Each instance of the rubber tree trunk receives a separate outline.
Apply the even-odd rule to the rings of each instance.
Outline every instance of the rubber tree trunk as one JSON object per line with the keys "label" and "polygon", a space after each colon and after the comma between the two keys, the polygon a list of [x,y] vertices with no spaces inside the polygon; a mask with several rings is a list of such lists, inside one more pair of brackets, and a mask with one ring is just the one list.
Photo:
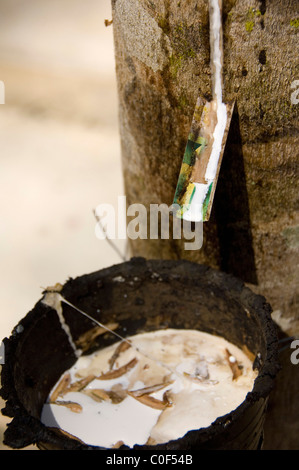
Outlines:
{"label": "rubber tree trunk", "polygon": [[[130,241],[133,255],[149,258],[183,258],[210,265],[239,277],[270,302],[274,311],[273,317],[288,335],[299,334],[298,296],[297,292],[298,274],[299,219],[298,214],[298,92],[298,31],[299,13],[297,0],[223,0],[224,65],[224,101],[237,100],[220,173],[210,220],[204,223],[203,244],[201,250],[185,251],[183,240],[164,240],[138,239]],[[150,204],[172,204],[186,142],[197,97],[211,99],[208,0],[112,0],[113,21],[115,44],[116,70],[118,84],[120,132],[125,190],[128,204],[141,203],[149,209]],[[281,444],[283,429],[281,411],[274,419],[272,426],[281,426],[280,434],[273,431],[267,446],[294,446],[294,439],[284,437],[285,443]],[[295,387],[294,382],[299,366],[293,367],[288,354],[286,367],[290,367],[290,390]],[[292,422],[292,432],[299,431],[299,425]]]}

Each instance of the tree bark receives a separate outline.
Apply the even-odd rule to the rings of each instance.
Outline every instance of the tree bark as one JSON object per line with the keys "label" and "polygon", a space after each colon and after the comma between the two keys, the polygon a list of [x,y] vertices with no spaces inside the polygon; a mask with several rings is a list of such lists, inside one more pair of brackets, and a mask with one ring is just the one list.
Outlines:
{"label": "tree bark", "polygon": [[[274,310],[273,317],[287,335],[299,335],[298,295],[297,291],[299,230],[298,201],[298,117],[299,105],[294,97],[294,81],[299,78],[298,61],[298,0],[223,0],[224,69],[224,101],[237,100],[219,177],[210,220],[204,223],[203,246],[199,251],[185,251],[183,240],[163,240],[139,239],[130,241],[133,255],[149,258],[182,258],[210,265],[239,277],[257,292],[264,295]],[[197,97],[211,99],[208,2],[204,0],[112,0],[113,21],[115,44],[116,70],[118,85],[120,132],[125,189],[127,204],[140,203],[149,209],[150,204],[172,204],[178,177]],[[286,360],[286,377],[292,377],[295,366]],[[283,434],[283,416],[278,413],[277,420]],[[271,438],[267,445],[271,447]]]}

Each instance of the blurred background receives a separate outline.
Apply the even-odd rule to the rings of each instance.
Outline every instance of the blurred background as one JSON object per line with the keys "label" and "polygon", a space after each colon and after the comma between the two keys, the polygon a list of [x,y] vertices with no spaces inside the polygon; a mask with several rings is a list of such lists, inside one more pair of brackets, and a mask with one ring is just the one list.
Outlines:
{"label": "blurred background", "polygon": [[[5,104],[0,104],[0,185],[1,189],[0,208],[1,217],[0,230],[1,277],[0,343],[40,298],[43,288],[121,262],[117,252],[104,240],[99,240],[95,235],[96,222],[93,212],[99,204],[108,203],[117,208],[118,196],[124,194],[121,168],[116,83],[113,43],[113,26],[105,27],[104,20],[111,20],[111,0],[10,0],[0,2],[0,80],[5,84]],[[9,450],[3,444],[3,431],[9,419],[0,415],[0,450]],[[115,244],[124,254],[125,240],[116,240]],[[0,409],[4,405],[0,398]]]}

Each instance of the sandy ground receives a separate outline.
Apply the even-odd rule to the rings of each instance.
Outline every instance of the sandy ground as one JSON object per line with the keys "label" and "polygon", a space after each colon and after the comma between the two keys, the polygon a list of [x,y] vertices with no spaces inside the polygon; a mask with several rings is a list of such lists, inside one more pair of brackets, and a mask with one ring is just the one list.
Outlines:
{"label": "sandy ground", "polygon": [[[117,100],[112,27],[104,27],[104,19],[111,19],[110,0],[20,0],[11,0],[0,4],[0,79],[5,84],[5,104],[0,104],[0,156],[1,218],[0,231],[1,277],[0,342],[32,307],[40,297],[44,287],[121,262],[120,258],[105,240],[99,240],[95,235],[96,222],[92,211],[100,204],[108,203],[117,208],[118,196],[123,194],[117,114]],[[9,419],[0,416],[0,450],[9,449],[3,445],[3,431]],[[116,244],[124,253],[125,241],[116,240]]]}

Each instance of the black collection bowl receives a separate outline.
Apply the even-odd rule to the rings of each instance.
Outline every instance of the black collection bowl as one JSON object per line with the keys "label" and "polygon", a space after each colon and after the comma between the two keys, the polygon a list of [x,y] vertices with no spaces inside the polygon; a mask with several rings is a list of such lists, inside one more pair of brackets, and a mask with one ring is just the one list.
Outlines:
{"label": "black collection bowl", "polygon": [[[134,450],[246,450],[257,450],[262,447],[264,422],[269,395],[273,387],[279,367],[278,363],[276,327],[271,318],[271,307],[262,296],[257,295],[236,278],[208,267],[187,261],[151,260],[133,258],[127,262],[67,281],[60,292],[64,298],[102,323],[116,322],[118,326],[115,331],[124,337],[164,328],[196,329],[223,337],[241,348],[245,346],[255,355],[254,367],[259,371],[253,389],[240,406],[215,421],[209,427],[191,431],[181,438],[163,444],[135,446]],[[45,426],[40,419],[42,408],[50,391],[64,371],[70,368],[77,359],[66,334],[62,328],[56,311],[43,303],[41,298],[34,307],[15,327],[10,337],[3,340],[5,351],[5,363],[2,367],[1,380],[2,384],[0,393],[5,402],[3,414],[12,418],[4,434],[4,444],[16,450],[36,443],[39,449],[91,450],[103,450],[103,447],[87,445],[56,429]],[[74,341],[95,326],[92,322],[67,304],[63,304],[63,314]],[[108,333],[98,337],[84,353],[87,354],[118,341],[113,334]],[[129,448],[123,445],[120,450]]]}

